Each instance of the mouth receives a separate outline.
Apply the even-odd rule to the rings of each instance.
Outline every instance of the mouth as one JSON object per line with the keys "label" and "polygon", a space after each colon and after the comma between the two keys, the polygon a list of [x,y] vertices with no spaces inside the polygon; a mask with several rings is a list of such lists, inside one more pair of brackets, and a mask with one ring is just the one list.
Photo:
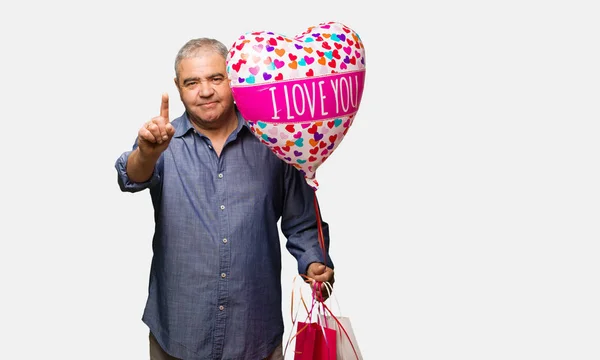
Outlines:
{"label": "mouth", "polygon": [[210,101],[212,102],[208,102],[197,105],[201,107],[207,106],[205,107],[211,107],[209,106],[217,104],[217,101]]}

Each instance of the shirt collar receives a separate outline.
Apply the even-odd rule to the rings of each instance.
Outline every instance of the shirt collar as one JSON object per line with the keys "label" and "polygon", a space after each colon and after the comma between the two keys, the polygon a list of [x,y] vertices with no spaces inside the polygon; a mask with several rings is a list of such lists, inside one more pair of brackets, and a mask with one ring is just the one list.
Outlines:
{"label": "shirt collar", "polygon": [[[181,121],[173,121],[172,124],[175,128],[175,132],[174,137],[181,137],[185,135],[188,131],[195,130],[189,119],[187,112],[184,112],[182,116],[180,117]],[[238,125],[234,133],[236,135],[245,127],[249,129],[248,125],[236,107],[236,112],[238,121]]]}

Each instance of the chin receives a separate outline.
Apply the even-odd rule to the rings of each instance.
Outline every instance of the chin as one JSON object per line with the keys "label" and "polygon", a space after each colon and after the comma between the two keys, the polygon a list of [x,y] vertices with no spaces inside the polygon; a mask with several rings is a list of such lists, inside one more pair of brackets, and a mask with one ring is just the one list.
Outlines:
{"label": "chin", "polygon": [[218,120],[222,115],[222,113],[218,112],[204,112],[206,113],[199,114],[201,119],[202,119],[207,122],[213,122]]}

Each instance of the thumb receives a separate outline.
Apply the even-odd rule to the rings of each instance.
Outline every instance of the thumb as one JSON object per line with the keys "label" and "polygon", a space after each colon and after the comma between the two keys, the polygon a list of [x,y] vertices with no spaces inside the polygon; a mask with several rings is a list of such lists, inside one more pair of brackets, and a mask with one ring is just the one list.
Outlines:
{"label": "thumb", "polygon": [[160,112],[160,116],[164,118],[168,123],[169,121],[169,98],[168,93],[163,93],[162,95]]}
{"label": "thumb", "polygon": [[168,123],[165,126],[165,130],[169,138],[173,137],[175,133],[175,130],[173,126],[170,122],[166,122]]}
{"label": "thumb", "polygon": [[318,263],[314,263],[310,265],[309,269],[313,276],[316,275],[321,275],[325,272],[326,268],[324,264]]}

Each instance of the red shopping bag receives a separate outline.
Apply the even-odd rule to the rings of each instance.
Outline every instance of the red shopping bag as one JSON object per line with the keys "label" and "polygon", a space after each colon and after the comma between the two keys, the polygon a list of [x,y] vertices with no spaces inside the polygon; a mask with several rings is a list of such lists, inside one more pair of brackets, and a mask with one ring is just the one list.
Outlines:
{"label": "red shopping bag", "polygon": [[326,326],[326,324],[313,322],[309,323],[303,322],[297,322],[297,331],[295,345],[294,360],[336,360],[336,331],[333,329]]}

